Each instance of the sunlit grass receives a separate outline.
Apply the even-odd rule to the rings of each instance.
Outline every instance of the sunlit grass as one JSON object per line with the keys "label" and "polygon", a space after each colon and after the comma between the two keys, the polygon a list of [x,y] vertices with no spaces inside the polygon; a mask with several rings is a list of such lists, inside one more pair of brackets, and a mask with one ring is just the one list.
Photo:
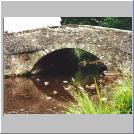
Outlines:
{"label": "sunlit grass", "polygon": [[128,77],[124,77],[123,81],[118,81],[118,82],[115,87],[116,89],[114,93],[113,92],[112,100],[112,104],[114,107],[113,109],[118,113],[131,113],[132,111],[132,77],[130,76],[126,76]]}
{"label": "sunlit grass", "polygon": [[[128,76],[116,82],[111,96],[110,95],[110,100],[105,99],[109,96],[108,92],[105,92],[107,93],[102,95],[98,86],[95,79],[94,81],[95,81],[97,96],[97,102],[94,102],[89,96],[87,92],[83,89],[77,89],[79,88],[79,84],[78,86],[74,86],[74,87],[70,93],[74,98],[75,102],[70,102],[70,103],[67,107],[67,114],[128,114],[132,112],[132,77],[130,76]],[[77,83],[75,84],[77,85]],[[106,88],[105,90],[107,90]]]}

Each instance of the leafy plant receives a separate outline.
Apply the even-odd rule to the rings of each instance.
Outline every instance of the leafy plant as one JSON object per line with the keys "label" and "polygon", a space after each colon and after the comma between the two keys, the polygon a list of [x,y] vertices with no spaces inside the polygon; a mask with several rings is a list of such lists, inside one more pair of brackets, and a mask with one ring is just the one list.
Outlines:
{"label": "leafy plant", "polygon": [[70,90],[71,95],[74,97],[75,102],[70,102],[69,106],[67,106],[67,114],[127,114],[132,112],[132,80],[131,76],[126,76],[128,77],[124,77],[124,79],[117,82],[116,86],[114,87],[115,91],[113,93],[111,97],[111,100],[107,100],[106,97],[109,95],[103,95],[101,94],[98,86],[95,79],[95,82],[97,95],[97,99],[98,103],[93,102],[86,91],[76,83],[75,84],[75,85],[71,92]]}

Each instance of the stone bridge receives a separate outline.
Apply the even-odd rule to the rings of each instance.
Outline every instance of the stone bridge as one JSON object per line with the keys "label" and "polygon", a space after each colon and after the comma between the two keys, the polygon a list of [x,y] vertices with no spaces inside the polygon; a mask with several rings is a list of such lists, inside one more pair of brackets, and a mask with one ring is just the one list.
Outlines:
{"label": "stone bridge", "polygon": [[131,31],[121,30],[110,28],[109,28],[94,26],[84,25],[86,26],[76,25],[66,25],[68,26],[52,27],[44,28],[32,30],[22,31],[24,32],[11,33],[5,32],[4,35],[4,75],[20,75],[30,71],[38,60],[47,54],[59,49],[66,48],[79,48],[83,50],[85,50],[93,54],[99,58],[108,68],[109,69],[115,70],[119,70],[123,72],[132,70],[131,69],[132,57],[132,33]]}

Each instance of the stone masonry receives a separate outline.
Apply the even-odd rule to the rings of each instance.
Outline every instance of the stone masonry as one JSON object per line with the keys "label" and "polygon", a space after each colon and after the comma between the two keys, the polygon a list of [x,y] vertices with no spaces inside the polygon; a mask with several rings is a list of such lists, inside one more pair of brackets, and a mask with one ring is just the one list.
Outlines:
{"label": "stone masonry", "polygon": [[121,72],[131,71],[132,65],[131,67],[132,61],[132,33],[131,31],[108,28],[95,26],[85,25],[86,26],[78,25],[66,25],[68,26],[52,27],[44,28],[32,30],[22,31],[24,32],[9,33],[5,32],[4,35],[4,75],[19,75],[24,74],[30,71],[38,60],[47,54],[52,52],[53,51],[64,48],[79,48],[87,51],[97,56],[108,68],[109,69],[123,71]]}

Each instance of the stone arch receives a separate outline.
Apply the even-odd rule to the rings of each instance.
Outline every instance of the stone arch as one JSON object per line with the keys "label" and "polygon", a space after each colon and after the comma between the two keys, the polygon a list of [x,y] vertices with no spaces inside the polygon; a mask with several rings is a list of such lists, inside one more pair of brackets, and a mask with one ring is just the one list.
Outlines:
{"label": "stone arch", "polygon": [[[104,61],[101,61],[99,57],[98,57],[92,53],[84,49],[83,49],[82,45],[79,47],[71,47],[68,45],[64,46],[63,48],[63,46],[55,49],[54,48],[49,50],[49,49],[43,53],[43,57],[42,55],[39,59],[38,57],[38,61],[36,62],[31,70],[31,74],[39,73],[37,72],[40,71],[41,68],[43,68],[42,66],[46,67],[45,66],[45,63],[46,65],[48,61],[46,60],[48,60],[50,56],[54,58],[51,58],[52,61],[55,62],[53,59],[57,60],[62,60],[61,59],[61,58],[59,57],[64,56],[65,59],[65,57],[64,53],[67,52],[66,55],[68,55],[68,53],[72,56],[72,57],[69,58],[73,58],[74,55],[73,54],[71,55],[70,52],[71,51],[73,50],[76,51],[80,50],[78,51],[83,52],[87,55],[86,56],[85,58],[88,58],[89,61],[87,62],[86,60],[82,59],[81,60],[79,64],[82,64],[87,65],[85,64],[89,65],[90,64],[103,65],[105,71],[105,69],[107,69],[106,65],[102,62]],[[59,53],[59,55],[58,59],[57,58],[56,56],[58,55]],[[50,59],[49,61],[49,63],[51,63]],[[37,67],[40,66],[40,69]],[[86,63],[81,63],[84,62]],[[69,64],[71,64],[70,62]],[[84,65],[80,65],[82,66]],[[88,56],[89,55],[91,56]]]}
{"label": "stone arch", "polygon": [[99,48],[103,46],[95,46],[97,45],[92,43],[84,44],[77,44],[73,42],[71,43],[67,43],[57,44],[59,45],[55,44],[44,46],[43,52],[45,56],[46,55],[54,51],[65,48],[78,48],[84,50],[93,54],[98,57],[101,61],[108,65],[110,64],[110,57],[107,55],[112,55],[110,54],[105,51],[107,49],[105,48],[103,49]]}
{"label": "stone arch", "polygon": [[108,67],[108,69],[116,70],[120,70],[122,72],[130,72],[132,67],[131,68],[132,60],[132,31],[121,30],[117,29],[109,28],[94,26],[84,26],[78,25],[76,26],[63,26],[55,28],[44,28],[25,31],[20,33],[21,32],[15,33],[5,33],[4,36],[4,75],[21,75],[25,73],[30,72],[34,65],[40,58],[49,53],[58,49],[71,47],[72,48],[80,48],[87,51],[92,53],[98,57],[99,57],[102,62]]}

